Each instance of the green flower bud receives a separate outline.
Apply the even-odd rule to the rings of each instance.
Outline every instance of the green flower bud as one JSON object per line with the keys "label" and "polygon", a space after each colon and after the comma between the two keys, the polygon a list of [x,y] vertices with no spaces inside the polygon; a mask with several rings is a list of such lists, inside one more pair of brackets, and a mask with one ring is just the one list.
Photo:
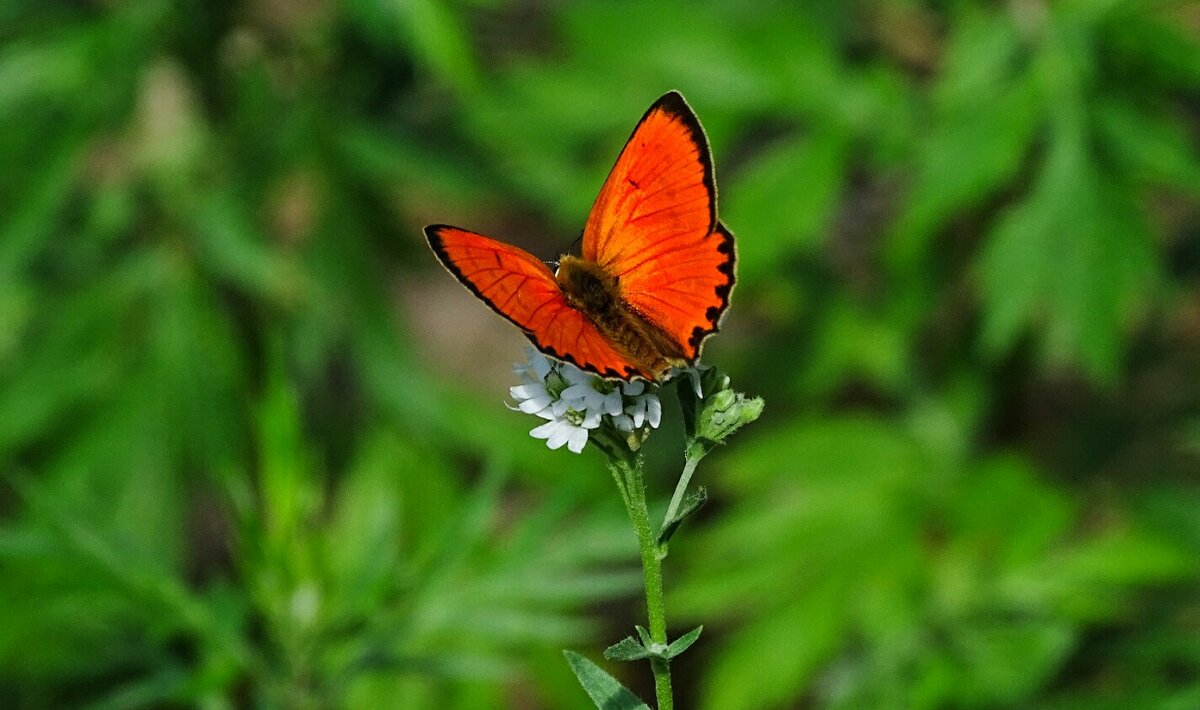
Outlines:
{"label": "green flower bud", "polygon": [[748,399],[743,394],[727,389],[722,389],[704,400],[697,422],[696,435],[716,443],[721,443],[730,435],[745,425],[755,421],[763,411],[764,403],[761,398]]}

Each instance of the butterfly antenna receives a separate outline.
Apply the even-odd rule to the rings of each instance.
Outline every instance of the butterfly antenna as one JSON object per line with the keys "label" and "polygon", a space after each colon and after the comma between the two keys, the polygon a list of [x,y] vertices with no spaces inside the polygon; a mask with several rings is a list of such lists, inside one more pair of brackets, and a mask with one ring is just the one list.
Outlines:
{"label": "butterfly antenna", "polygon": [[576,238],[571,245],[571,250],[572,252],[576,251],[576,247],[581,245],[582,237],[583,239],[584,230],[581,230],[579,234]]}

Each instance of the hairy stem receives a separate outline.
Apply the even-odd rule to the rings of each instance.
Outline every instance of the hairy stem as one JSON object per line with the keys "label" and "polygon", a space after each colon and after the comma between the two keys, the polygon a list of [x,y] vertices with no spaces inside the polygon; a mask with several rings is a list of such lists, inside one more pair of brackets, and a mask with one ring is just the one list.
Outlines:
{"label": "hairy stem", "polygon": [[[649,630],[652,642],[666,646],[667,641],[665,607],[663,591],[662,564],[663,556],[651,527],[646,499],[642,460],[640,456],[631,461],[621,461],[617,464],[625,481],[626,507],[639,541],[644,574]],[[654,677],[658,710],[674,710],[669,665],[664,659],[651,658],[651,664]]]}

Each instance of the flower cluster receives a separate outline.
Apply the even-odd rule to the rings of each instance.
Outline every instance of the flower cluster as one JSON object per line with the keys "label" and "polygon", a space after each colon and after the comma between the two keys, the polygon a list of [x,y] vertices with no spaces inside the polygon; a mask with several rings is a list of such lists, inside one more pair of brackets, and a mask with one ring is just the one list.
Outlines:
{"label": "flower cluster", "polygon": [[530,349],[528,362],[514,367],[514,372],[520,374],[522,383],[509,389],[516,404],[512,409],[535,415],[548,421],[529,431],[533,437],[546,440],[548,448],[557,449],[565,445],[573,453],[581,453],[590,435],[603,428],[610,428],[625,435],[658,427],[661,419],[661,404],[657,394],[657,387],[642,381],[626,382],[609,381],[570,364],[551,360],[535,350]]}

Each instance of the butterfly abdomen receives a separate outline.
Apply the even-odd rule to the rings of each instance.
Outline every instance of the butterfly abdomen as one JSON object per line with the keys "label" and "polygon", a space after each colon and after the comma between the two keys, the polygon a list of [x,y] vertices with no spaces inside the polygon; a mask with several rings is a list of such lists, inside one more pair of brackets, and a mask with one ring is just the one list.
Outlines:
{"label": "butterfly abdomen", "polygon": [[588,317],[600,332],[630,360],[657,377],[663,376],[671,367],[685,363],[684,352],[663,330],[633,309],[622,299],[619,280],[595,262],[565,255],[560,260],[556,278],[568,304]]}

